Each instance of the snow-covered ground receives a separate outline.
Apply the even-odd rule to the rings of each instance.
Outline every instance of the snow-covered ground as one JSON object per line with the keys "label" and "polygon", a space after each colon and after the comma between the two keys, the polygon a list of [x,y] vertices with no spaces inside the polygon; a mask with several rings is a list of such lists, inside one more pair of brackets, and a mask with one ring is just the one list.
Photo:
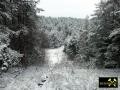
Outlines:
{"label": "snow-covered ground", "polygon": [[[43,66],[31,66],[29,67],[25,70],[17,70],[13,68],[8,71],[8,72],[1,75],[0,80],[0,90],[120,90],[120,88],[114,89],[100,89],[98,86],[98,81],[99,77],[106,76],[116,76],[120,78],[120,70],[107,70],[87,69],[80,69],[79,67],[75,66],[72,65],[72,61],[67,61],[67,54],[66,56],[63,52],[64,47],[59,47],[61,48],[53,49],[46,49],[46,55],[45,59],[47,63]],[[18,71],[22,71],[20,73],[20,75]],[[119,85],[120,87],[120,84]]]}
{"label": "snow-covered ground", "polygon": [[62,47],[55,49],[47,49],[45,50],[46,54],[45,60],[47,60],[45,61],[49,63],[47,64],[52,66],[52,68],[55,64],[59,64],[62,60],[63,61],[64,58],[65,60],[65,54],[63,53],[64,47],[63,45]]}

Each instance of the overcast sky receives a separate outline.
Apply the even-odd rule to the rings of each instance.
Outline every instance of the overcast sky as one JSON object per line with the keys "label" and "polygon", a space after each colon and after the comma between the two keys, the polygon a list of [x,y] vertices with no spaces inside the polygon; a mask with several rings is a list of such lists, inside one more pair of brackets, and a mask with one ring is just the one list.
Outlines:
{"label": "overcast sky", "polygon": [[72,17],[81,18],[85,18],[87,14],[88,15],[91,16],[89,15],[93,14],[94,11],[96,6],[94,5],[96,4],[101,0],[41,0],[38,6],[39,8],[43,8],[45,11],[40,13],[40,15],[48,16],[57,17]]}

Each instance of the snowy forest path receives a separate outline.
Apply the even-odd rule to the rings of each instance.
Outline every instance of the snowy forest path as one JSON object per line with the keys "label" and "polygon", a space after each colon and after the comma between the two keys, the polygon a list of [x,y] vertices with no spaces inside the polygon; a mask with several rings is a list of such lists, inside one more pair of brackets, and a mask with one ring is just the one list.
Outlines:
{"label": "snowy forest path", "polygon": [[[64,47],[62,45],[62,47],[55,49],[47,49],[45,50],[46,54],[45,59],[47,63],[43,66],[31,66],[22,72],[16,77],[17,72],[15,72],[16,68],[15,70],[12,69],[5,73],[0,77],[0,90],[100,90],[98,86],[98,81],[99,77],[112,76],[117,76],[120,80],[120,70],[111,70],[105,69],[107,70],[88,69],[82,69],[78,67],[74,66],[73,67],[72,61],[66,60],[68,59],[66,54],[63,51]],[[106,89],[101,89],[104,90],[110,90],[105,88]],[[119,88],[115,90],[120,90],[120,88]],[[120,87],[120,82],[119,85]],[[19,69],[18,71],[20,71]]]}

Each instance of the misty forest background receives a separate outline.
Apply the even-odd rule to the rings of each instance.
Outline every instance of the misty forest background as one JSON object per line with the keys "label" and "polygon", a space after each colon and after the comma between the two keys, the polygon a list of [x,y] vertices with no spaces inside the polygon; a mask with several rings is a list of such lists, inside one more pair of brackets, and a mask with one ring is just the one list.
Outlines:
{"label": "misty forest background", "polygon": [[36,7],[36,6],[39,1],[31,0],[0,0],[0,66],[2,71],[6,71],[7,69],[11,67],[18,66],[26,67],[32,64],[38,63],[38,62],[42,65],[44,64],[45,50],[43,49],[48,48],[57,48],[61,46],[65,46],[64,51],[69,57],[70,58],[68,59],[73,61],[75,65],[78,65],[83,67],[94,68],[119,68],[120,66],[120,1],[118,0],[108,0],[102,1],[96,5],[96,10],[90,19],[87,15],[85,19],[80,19],[68,17],[61,17],[55,18],[51,17],[37,16],[37,12],[42,11],[44,11],[43,10]]}

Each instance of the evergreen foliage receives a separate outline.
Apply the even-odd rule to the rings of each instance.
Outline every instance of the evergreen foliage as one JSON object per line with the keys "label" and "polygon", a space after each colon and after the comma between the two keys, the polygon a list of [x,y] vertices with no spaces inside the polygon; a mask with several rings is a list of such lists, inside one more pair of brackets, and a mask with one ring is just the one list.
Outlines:
{"label": "evergreen foliage", "polygon": [[[37,26],[36,21],[37,21],[37,17],[36,12],[37,12],[36,7],[36,5],[39,0],[38,1],[34,0],[1,0],[0,3],[0,48],[1,46],[0,53],[1,58],[0,61],[0,67],[6,66],[4,64],[4,63],[8,63],[7,68],[10,66],[15,66],[13,65],[21,64],[26,67],[30,62],[31,64],[30,57],[30,55],[33,60],[32,56],[33,57],[34,57],[34,61],[36,59],[38,60],[38,59],[42,60],[39,58],[43,56],[40,56],[43,55],[42,52],[43,52],[41,48],[42,41],[38,41],[38,38],[42,38],[41,37],[39,33],[40,33]],[[39,52],[36,50],[35,51],[35,47],[38,47]],[[38,42],[40,44],[40,46],[38,46]],[[38,53],[40,54],[39,56]],[[41,51],[41,54],[40,53]],[[34,52],[34,55],[33,54]]]}

